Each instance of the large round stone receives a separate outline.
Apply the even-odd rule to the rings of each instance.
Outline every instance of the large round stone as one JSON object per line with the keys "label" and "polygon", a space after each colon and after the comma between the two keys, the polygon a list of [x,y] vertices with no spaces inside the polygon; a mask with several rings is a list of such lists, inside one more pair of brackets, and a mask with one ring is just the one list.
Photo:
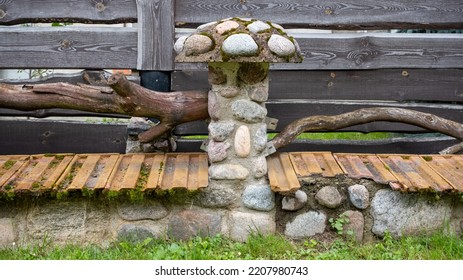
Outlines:
{"label": "large round stone", "polygon": [[269,185],[261,184],[257,185],[251,185],[247,186],[243,193],[242,200],[244,205],[248,208],[260,211],[269,211],[273,209],[275,205],[274,197],[275,197],[274,193],[271,190]]}
{"label": "large round stone", "polygon": [[268,46],[271,51],[275,54],[281,57],[289,56],[293,54],[296,50],[296,48],[294,44],[288,39],[280,35],[274,34],[270,37],[270,38],[268,42]]}
{"label": "large round stone", "polygon": [[221,142],[225,141],[230,135],[233,131],[235,127],[235,124],[231,121],[223,121],[221,122],[211,122],[208,127],[209,133],[209,135],[214,141]]}
{"label": "large round stone", "polygon": [[361,209],[366,209],[369,205],[369,193],[366,187],[362,185],[357,184],[349,187],[348,190],[349,197],[351,202],[356,208]]}
{"label": "large round stone", "polygon": [[213,165],[209,167],[209,175],[211,179],[222,180],[242,180],[246,179],[249,175],[249,171],[244,167],[242,165],[236,164],[221,164],[219,165]]}
{"label": "large round stone", "polygon": [[230,147],[230,144],[226,142],[222,142],[210,141],[208,147],[208,155],[210,162],[214,162],[213,163],[222,161],[227,158],[227,151]]}
{"label": "large round stone", "polygon": [[251,149],[251,144],[249,128],[247,126],[243,125],[242,124],[237,130],[235,134],[234,145],[235,151],[237,156],[243,158],[249,156]]}
{"label": "large round stone", "polygon": [[207,52],[211,50],[214,45],[212,39],[207,36],[201,35],[192,35],[186,39],[184,45],[185,54],[188,56],[193,55],[199,55]]}
{"label": "large round stone", "polygon": [[174,49],[177,54],[178,54],[183,51],[184,45],[185,42],[188,37],[189,36],[182,36],[178,38],[174,45]]}
{"label": "large round stone", "polygon": [[254,177],[258,179],[266,175],[268,170],[267,166],[267,162],[265,157],[263,156],[259,156],[252,161],[252,168]]}
{"label": "large round stone", "polygon": [[247,29],[251,32],[255,34],[261,32],[265,31],[271,28],[272,27],[268,24],[261,21],[255,21],[247,26]]}
{"label": "large round stone", "polygon": [[258,46],[254,40],[250,35],[244,34],[234,34],[225,39],[222,45],[222,51],[227,55],[236,57],[237,56],[252,56],[258,54]]}
{"label": "large round stone", "polygon": [[239,120],[249,123],[255,123],[262,122],[267,114],[267,110],[265,108],[254,102],[246,100],[238,100],[233,102],[231,107],[234,117]]}
{"label": "large round stone", "polygon": [[323,233],[325,231],[327,218],[325,214],[319,212],[313,211],[309,211],[309,212],[298,215],[293,221],[288,223],[285,230],[285,235],[291,238],[301,238],[314,236],[314,235]]}
{"label": "large round stone", "polygon": [[325,206],[329,208],[335,208],[341,205],[342,202],[342,198],[339,192],[335,187],[330,186],[326,186],[324,187],[318,191],[315,197],[318,203]]}
{"label": "large round stone", "polygon": [[236,23],[238,22],[232,20],[228,20],[221,23],[216,26],[215,29],[218,34],[224,34],[224,33],[232,31],[239,27],[239,23]]}
{"label": "large round stone", "polygon": [[195,237],[199,236],[203,237],[210,236],[214,236],[221,232],[221,225],[222,219],[220,215],[216,213],[199,210],[184,210],[171,216],[168,226],[168,235],[173,238],[177,240],[188,240]]}

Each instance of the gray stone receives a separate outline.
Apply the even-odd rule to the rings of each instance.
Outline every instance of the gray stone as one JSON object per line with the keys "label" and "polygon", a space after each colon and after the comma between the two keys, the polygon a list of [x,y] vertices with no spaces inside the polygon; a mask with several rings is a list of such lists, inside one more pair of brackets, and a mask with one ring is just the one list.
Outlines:
{"label": "gray stone", "polygon": [[248,95],[250,99],[256,102],[263,102],[267,101],[268,97],[268,92],[267,88],[263,87],[254,87],[249,91]]}
{"label": "gray stone", "polygon": [[274,34],[270,37],[270,38],[268,42],[268,46],[271,51],[275,54],[281,57],[289,56],[295,53],[296,49],[295,45],[288,39],[280,35]]}
{"label": "gray stone", "polygon": [[132,242],[141,242],[149,238],[156,238],[156,234],[149,228],[145,226],[141,225],[131,224],[124,224],[118,229],[117,234],[117,236],[119,240],[127,241]]}
{"label": "gray stone", "polygon": [[365,224],[364,221],[364,217],[362,213],[358,211],[355,211],[349,210],[341,214],[345,216],[349,221],[348,223],[343,226],[343,230],[344,234],[345,234],[351,231],[352,232],[352,236],[357,242],[361,243],[363,240],[363,233]]}
{"label": "gray stone", "polygon": [[228,86],[219,90],[219,94],[223,97],[227,98],[231,98],[236,96],[240,93],[240,89],[237,87]]}
{"label": "gray stone", "polygon": [[153,122],[141,117],[132,117],[127,125],[127,131],[130,136],[137,136],[141,133],[151,128],[155,125]]}
{"label": "gray stone", "polygon": [[255,123],[262,122],[267,114],[267,110],[265,108],[254,102],[246,100],[238,100],[233,102],[231,107],[234,117],[239,120],[249,123]]}
{"label": "gray stone", "polygon": [[168,212],[166,208],[158,201],[148,200],[144,200],[143,202],[133,203],[127,202],[121,203],[118,207],[118,213],[122,219],[129,221],[148,220],[158,220],[163,218],[167,216]]}
{"label": "gray stone", "polygon": [[237,21],[228,20],[221,23],[216,26],[215,29],[218,34],[224,34],[224,33],[232,31],[239,27],[239,23],[235,22]]}
{"label": "gray stone", "polygon": [[132,140],[127,140],[126,145],[126,153],[138,153],[142,152],[141,142]]}
{"label": "gray stone", "polygon": [[282,209],[288,211],[296,211],[303,208],[306,204],[308,200],[307,194],[303,191],[299,190],[297,190],[294,195],[295,196],[285,196],[282,200]]}
{"label": "gray stone", "polygon": [[405,194],[388,189],[381,189],[375,195],[372,200],[371,206],[372,212],[372,216],[374,220],[372,232],[382,238],[387,230],[393,237],[397,237],[409,235],[415,235],[424,233],[428,233],[444,229],[451,216],[452,210],[449,204],[445,200],[433,201],[431,197],[420,194]]}
{"label": "gray stone", "polygon": [[249,128],[245,125],[241,125],[236,131],[234,141],[234,146],[235,152],[238,157],[244,158],[249,156],[251,149],[251,144]]}
{"label": "gray stone", "polygon": [[190,36],[185,40],[184,45],[185,54],[188,56],[195,55],[199,55],[207,52],[211,50],[214,45],[214,43],[211,38],[207,37],[209,36],[199,35],[195,34]]}
{"label": "gray stone", "polygon": [[259,33],[260,32],[265,31],[271,28],[272,27],[268,24],[261,21],[255,21],[247,26],[247,29],[251,32],[255,34]]}
{"label": "gray stone", "polygon": [[279,30],[284,31],[284,28],[280,25],[275,23],[271,23],[272,27],[276,28],[277,29],[281,29]]}
{"label": "gray stone", "polygon": [[235,126],[234,122],[230,121],[224,121],[220,122],[211,122],[208,127],[209,133],[209,135],[214,141],[221,142],[226,140],[234,130]]}
{"label": "gray stone", "polygon": [[187,36],[182,36],[178,38],[174,45],[174,49],[177,54],[178,54],[183,51],[184,47],[184,44],[186,40],[189,37]]}
{"label": "gray stone", "polygon": [[285,231],[285,235],[289,237],[294,239],[314,236],[314,235],[323,233],[325,231],[327,216],[323,213],[312,211],[310,211],[299,215],[291,222],[287,223]]}
{"label": "gray stone", "polygon": [[211,119],[215,121],[219,120],[221,114],[220,105],[218,101],[218,99],[215,92],[211,90],[208,93],[208,112]]}
{"label": "gray stone", "polygon": [[254,40],[250,35],[246,34],[234,34],[225,39],[222,45],[222,50],[226,55],[233,56],[252,56],[257,54],[258,50],[258,46]]}
{"label": "gray stone", "polygon": [[342,198],[339,192],[335,187],[330,186],[326,186],[324,187],[318,191],[315,197],[318,203],[329,208],[335,208],[341,205],[342,201]]}
{"label": "gray stone", "polygon": [[254,139],[254,147],[257,152],[261,152],[266,148],[267,140],[267,126],[266,124],[262,124],[256,131]]}
{"label": "gray stone", "polygon": [[261,178],[266,175],[268,170],[267,166],[267,162],[265,157],[264,156],[260,156],[252,160],[252,169],[254,177],[257,179]]}
{"label": "gray stone", "polygon": [[269,211],[273,209],[275,205],[275,196],[271,189],[269,185],[263,184],[259,184],[257,185],[248,185],[245,189],[242,196],[242,201],[244,205],[248,208],[260,211]]}
{"label": "gray stone", "polygon": [[369,199],[369,193],[366,187],[362,185],[357,184],[349,187],[348,188],[348,192],[351,203],[357,208],[360,209],[365,209],[370,206],[368,205],[370,204]]}
{"label": "gray stone", "polygon": [[201,210],[184,210],[180,212],[171,216],[168,226],[168,235],[173,238],[179,240],[188,240],[194,237],[199,236],[203,237],[210,236],[215,236],[221,232],[221,225],[222,219],[219,214]]}
{"label": "gray stone", "polygon": [[243,242],[247,241],[248,237],[252,234],[261,234],[265,235],[274,234],[276,230],[276,226],[274,217],[273,213],[254,212],[250,213],[240,212],[232,212],[229,217],[230,234],[229,234],[231,239],[236,241]]}
{"label": "gray stone", "polygon": [[13,246],[13,242],[15,242],[15,236],[13,224],[12,219],[8,218],[0,218],[0,249],[7,248],[9,248]]}
{"label": "gray stone", "polygon": [[238,194],[232,187],[227,184],[222,183],[219,181],[209,181],[209,186],[200,192],[196,199],[196,203],[201,206],[211,208],[220,208],[229,206],[235,203],[238,199]]}
{"label": "gray stone", "polygon": [[71,241],[76,242],[84,238],[85,234],[86,205],[84,201],[50,201],[49,203],[39,204],[30,209],[26,221],[29,233],[32,238],[42,240],[47,236],[58,243],[61,242]]}
{"label": "gray stone", "polygon": [[209,175],[211,179],[222,180],[242,180],[246,179],[249,175],[249,171],[244,167],[242,165],[236,164],[216,164],[209,167]]}
{"label": "gray stone", "polygon": [[214,162],[213,163],[222,161],[227,158],[228,154],[227,155],[227,151],[230,147],[230,144],[226,142],[218,142],[211,140],[213,141],[209,141],[208,149],[207,149],[210,162]]}

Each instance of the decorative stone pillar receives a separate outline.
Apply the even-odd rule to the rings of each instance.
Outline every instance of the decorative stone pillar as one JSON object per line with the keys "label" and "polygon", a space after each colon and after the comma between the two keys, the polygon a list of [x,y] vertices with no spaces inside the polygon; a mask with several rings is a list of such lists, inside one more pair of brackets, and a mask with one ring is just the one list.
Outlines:
{"label": "decorative stone pillar", "polygon": [[[248,208],[263,211],[271,211],[274,206],[274,196],[266,179],[267,169],[266,157],[267,131],[265,102],[268,98],[269,82],[268,76],[269,70],[269,63],[286,62],[301,62],[301,56],[297,45],[292,37],[287,36],[282,27],[276,24],[262,22],[254,19],[232,18],[210,23],[198,27],[197,32],[187,37],[179,38],[175,45],[175,49],[178,54],[176,58],[176,62],[208,62],[209,75],[208,79],[211,86],[208,97],[208,108],[210,116],[208,154],[210,162],[209,173],[211,184],[222,184],[242,192],[242,204]],[[230,184],[233,180],[237,184]]]}

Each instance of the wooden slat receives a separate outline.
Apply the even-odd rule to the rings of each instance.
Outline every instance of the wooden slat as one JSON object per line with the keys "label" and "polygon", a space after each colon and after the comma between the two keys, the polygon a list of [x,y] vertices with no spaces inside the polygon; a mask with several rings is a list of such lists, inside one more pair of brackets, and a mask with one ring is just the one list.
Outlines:
{"label": "wooden slat", "polygon": [[[463,69],[412,69],[408,68],[397,69],[330,71],[323,70],[309,71],[269,71],[269,99],[313,99],[336,100],[368,100],[409,101],[440,101],[463,102],[463,95],[454,92],[463,92],[463,84],[461,80]],[[172,75],[172,91],[186,90],[209,89],[207,71],[174,71]]]}
{"label": "wooden slat", "polygon": [[198,173],[197,178],[198,176],[198,188],[203,188],[207,187],[209,183],[208,170],[208,158],[207,154],[203,153],[198,155]]}
{"label": "wooden slat", "polygon": [[169,189],[169,186],[171,186],[173,181],[174,180],[173,175],[175,171],[175,157],[171,156],[172,155],[167,155],[166,159],[165,159],[163,171],[160,176],[159,181],[159,185],[160,189],[165,190]]}
{"label": "wooden slat", "polygon": [[21,190],[30,189],[34,187],[34,183],[39,182],[40,178],[54,158],[52,157],[42,157],[34,158],[29,162],[30,167],[27,168],[19,177],[15,184],[15,190]]}
{"label": "wooden slat", "polygon": [[174,188],[186,188],[188,185],[188,177],[189,169],[188,171],[189,163],[189,156],[184,154],[180,154],[175,157],[173,173],[172,174],[172,180],[171,187]]}
{"label": "wooden slat", "polygon": [[104,23],[108,24],[113,23],[136,22],[136,6],[134,1],[130,0],[94,1],[68,0],[49,0],[45,1],[27,0],[16,0],[12,1],[0,1],[0,8],[5,15],[0,18],[0,25],[4,24],[8,25],[24,23],[59,22]]}
{"label": "wooden slat", "polygon": [[23,157],[21,158],[9,158],[9,160],[13,160],[15,161],[13,165],[6,170],[3,167],[2,173],[0,177],[0,187],[4,186],[12,177],[14,175],[20,172],[24,166],[26,166],[28,161],[28,157]]}
{"label": "wooden slat", "polygon": [[436,172],[440,175],[448,182],[452,185],[452,187],[460,192],[463,192],[463,164],[461,167],[455,159],[457,156],[450,157],[452,156],[445,157],[443,156],[430,155],[428,156],[423,156],[429,166]]}
{"label": "wooden slat", "polygon": [[[65,155],[64,157],[59,163],[56,167],[51,175],[47,177],[45,181],[42,185],[42,189],[46,190],[51,189],[65,170],[71,162],[74,157],[74,155]],[[56,160],[56,155],[55,158]]]}
{"label": "wooden slat", "polygon": [[6,121],[0,121],[0,154],[27,154],[50,153],[105,153],[114,152],[121,153],[125,152],[127,133],[126,125],[97,124],[73,122],[43,121],[11,120]]}
{"label": "wooden slat", "polygon": [[84,161],[83,162],[82,166],[77,173],[70,184],[66,189],[69,190],[82,189],[86,187],[86,183],[94,169],[99,159],[100,159],[100,155],[88,155]]}
{"label": "wooden slat", "polygon": [[135,189],[136,185],[145,156],[142,154],[131,155],[131,159],[128,166],[122,181],[120,190],[121,189]]}
{"label": "wooden slat", "polygon": [[437,191],[446,191],[453,190],[453,188],[448,182],[432,169],[422,157],[415,155],[414,155],[410,157],[410,161],[414,163],[417,170],[421,177],[425,179],[432,188]]}
{"label": "wooden slat", "polygon": [[228,17],[252,17],[279,23],[290,26],[332,29],[367,29],[371,28],[386,29],[392,29],[401,28],[405,29],[416,28],[461,28],[463,13],[460,2],[448,0],[435,2],[431,0],[413,1],[373,0],[341,1],[327,0],[270,0],[237,1],[219,0],[203,0],[183,1],[177,0],[175,19],[178,24],[194,23],[198,24]]}
{"label": "wooden slat", "polygon": [[71,27],[30,28],[12,27],[0,27],[0,33],[2,37],[0,44],[0,68],[94,68],[98,69],[107,68],[111,69],[122,68],[135,68],[137,59],[137,30],[133,28]]}
{"label": "wooden slat", "polygon": [[269,183],[272,191],[279,192],[293,192],[301,187],[296,175],[294,171],[292,163],[288,153],[281,153],[267,157]]}
{"label": "wooden slat", "polygon": [[175,28],[174,19],[174,9],[175,1],[171,0],[136,0],[138,19],[138,50],[137,69],[142,70],[170,70],[174,69],[173,62],[174,28]]}
{"label": "wooden slat", "polygon": [[[223,18],[239,16],[244,17],[253,17],[281,23],[287,26],[310,27],[320,27],[330,29],[362,29],[375,27],[383,29],[400,28],[461,28],[462,9],[459,2],[448,0],[436,2],[431,0],[417,1],[406,1],[380,0],[368,1],[364,0],[343,2],[335,1],[303,0],[264,0],[242,1],[214,0],[197,0],[193,1],[177,0],[175,4],[175,20],[178,25],[182,26],[207,22]],[[134,0],[93,1],[67,0],[49,0],[45,1],[23,0],[14,1],[3,1],[1,7],[5,15],[0,20],[0,24],[13,24],[33,22],[82,22],[105,23],[136,22],[137,12]]]}
{"label": "wooden slat", "polygon": [[111,155],[106,161],[103,169],[99,175],[98,177],[98,181],[96,183],[93,187],[94,190],[104,189],[113,170],[119,158],[119,155]]}
{"label": "wooden slat", "polygon": [[[402,68],[461,68],[463,61],[461,54],[461,47],[463,40],[463,34],[427,34],[391,33],[315,33],[292,33],[288,30],[289,34],[293,36],[300,46],[304,58],[302,63],[293,64],[279,63],[271,65],[271,70],[348,70]],[[176,70],[207,70],[207,64],[177,63]]]}
{"label": "wooden slat", "polygon": [[156,154],[158,155],[154,155],[151,163],[151,167],[149,176],[146,184],[143,190],[145,191],[150,190],[154,190],[158,187],[159,183],[160,176],[163,171],[167,156],[164,154]]}

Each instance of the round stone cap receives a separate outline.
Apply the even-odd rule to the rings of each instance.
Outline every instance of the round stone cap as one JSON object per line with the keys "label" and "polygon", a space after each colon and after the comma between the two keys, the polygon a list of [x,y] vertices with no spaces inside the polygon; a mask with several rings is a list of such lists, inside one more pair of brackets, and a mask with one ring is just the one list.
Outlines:
{"label": "round stone cap", "polygon": [[176,58],[176,62],[248,62],[297,63],[302,61],[302,56],[299,47],[293,37],[287,35],[285,31],[280,25],[269,22],[265,22],[254,19],[236,18],[230,18],[205,24],[197,28],[196,32],[186,37],[180,37],[175,44],[174,48],[177,54]]}

